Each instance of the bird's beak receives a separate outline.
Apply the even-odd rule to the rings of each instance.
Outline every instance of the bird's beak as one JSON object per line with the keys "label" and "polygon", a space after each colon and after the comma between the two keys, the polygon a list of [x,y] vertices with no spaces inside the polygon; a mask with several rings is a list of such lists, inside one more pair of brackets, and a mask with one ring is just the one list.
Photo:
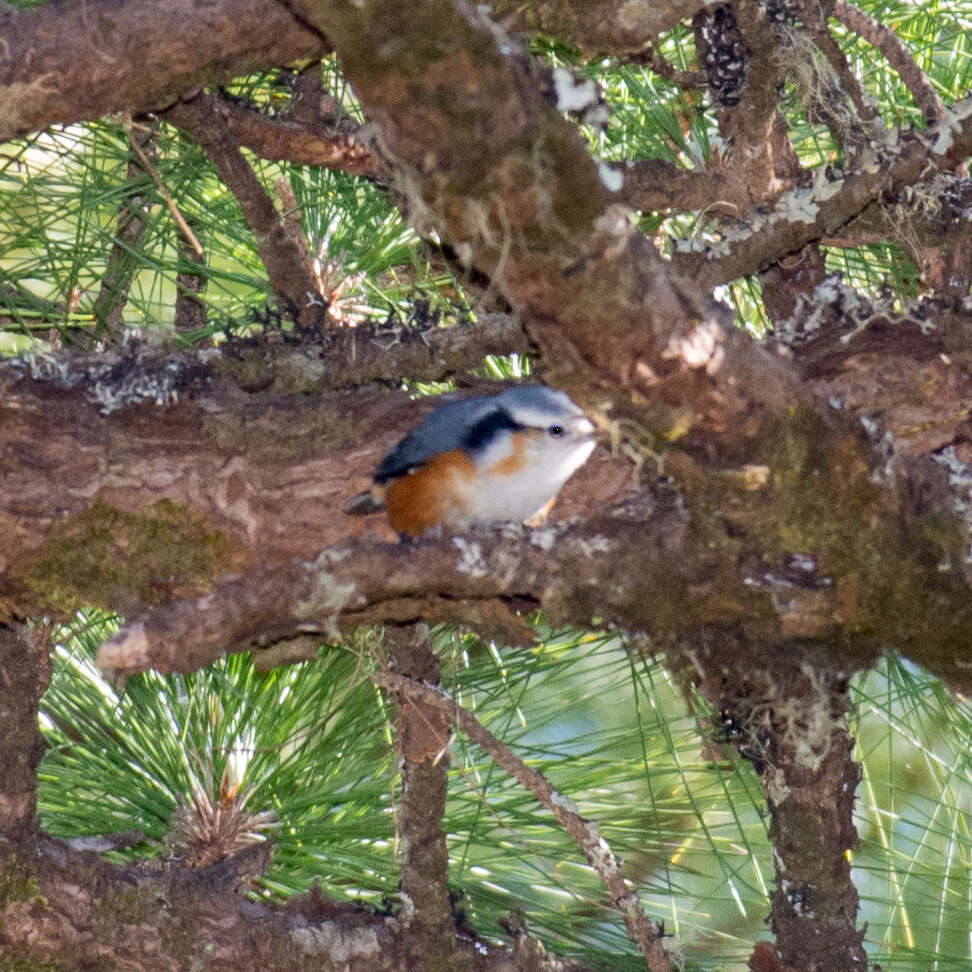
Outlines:
{"label": "bird's beak", "polygon": [[578,438],[588,439],[596,437],[596,429],[593,423],[585,417],[576,420],[575,425],[575,432]]}

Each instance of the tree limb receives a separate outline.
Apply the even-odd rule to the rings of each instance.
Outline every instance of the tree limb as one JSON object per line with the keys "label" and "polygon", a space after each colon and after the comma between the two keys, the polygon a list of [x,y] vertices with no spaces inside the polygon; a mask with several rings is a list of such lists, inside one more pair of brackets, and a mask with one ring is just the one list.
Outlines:
{"label": "tree limb", "polygon": [[898,134],[893,143],[879,150],[879,156],[864,167],[835,180],[820,181],[811,189],[794,190],[780,197],[771,213],[754,215],[719,243],[695,246],[686,243],[675,259],[676,266],[706,286],[715,286],[755,272],[786,254],[796,252],[807,244],[832,234],[883,195],[897,192],[934,174],[951,170],[972,151],[972,100],[972,96],[952,106],[941,124],[921,133],[911,130]]}
{"label": "tree limb", "polygon": [[494,15],[511,31],[537,31],[555,36],[591,55],[602,54],[624,54],[642,51],[657,35],[676,26],[681,21],[692,16],[701,5],[700,0],[637,0],[620,4],[614,0],[569,0],[565,2],[551,2],[547,0],[525,4],[516,0],[498,0],[493,6]]}
{"label": "tree limb", "polygon": [[[251,899],[246,894],[250,879],[265,866],[265,844],[203,869],[190,869],[159,861],[120,866],[110,864],[92,852],[76,852],[63,842],[42,838],[35,861],[33,891],[21,897],[9,889],[0,905],[0,960],[48,962],[67,968],[105,967],[156,972],[179,972],[200,963],[200,941],[205,942],[205,968],[218,972],[362,972],[388,972],[388,968],[404,968],[408,931],[399,919],[374,913],[354,903],[330,899],[316,890],[290,898],[284,906]],[[456,936],[457,967],[498,972],[587,972],[581,964],[546,955],[536,941],[528,951],[519,940],[510,948]]]}
{"label": "tree limb", "polygon": [[914,97],[928,124],[940,122],[944,116],[944,106],[938,94],[918,65],[910,51],[894,32],[863,11],[844,0],[834,0],[832,16],[881,51]]}
{"label": "tree limb", "polygon": [[36,810],[37,771],[45,749],[37,721],[37,704],[50,679],[47,636],[50,627],[40,626],[31,631],[24,624],[0,625],[0,757],[5,768],[0,783],[0,871],[7,868],[22,868],[24,863],[32,860],[36,843],[38,822]]}
{"label": "tree limb", "polygon": [[[401,890],[406,903],[399,915],[410,928],[407,943],[409,967],[445,972],[461,965],[461,956],[456,954],[456,925],[450,904],[448,853],[443,825],[448,787],[449,745],[448,723],[441,712],[413,694],[398,693],[396,700],[395,741],[401,755]],[[440,684],[440,666],[426,624],[419,623],[402,626],[387,626],[385,632],[389,668],[407,683],[414,679],[433,685]]]}
{"label": "tree limb", "polygon": [[342,170],[353,175],[373,177],[379,174],[380,166],[372,150],[358,135],[359,127],[356,123],[346,124],[339,130],[321,120],[320,115],[306,120],[266,115],[255,109],[203,92],[193,97],[192,102],[202,118],[209,117],[218,118],[233,142],[252,151],[261,158]]}
{"label": "tree limb", "polygon": [[[156,199],[142,192],[135,194],[130,191],[123,198],[116,217],[115,236],[97,297],[91,309],[96,323],[92,336],[115,344],[122,339],[122,319],[130,288],[138,266],[137,252],[144,237]],[[138,132],[128,125],[129,155],[125,181],[128,187],[135,187],[144,180],[151,155],[158,155],[157,132],[153,129]]]}
{"label": "tree limb", "polygon": [[306,58],[318,58],[329,51],[329,45],[289,14],[284,5],[253,0],[222,0],[201,4],[193,0],[172,0],[163,6],[151,0],[88,0],[84,3],[50,3],[25,11],[8,8],[0,16],[0,142],[54,125],[98,118],[118,110],[136,114],[167,107],[191,89],[227,81],[246,73]]}
{"label": "tree limb", "polygon": [[233,139],[222,112],[223,107],[217,99],[198,97],[174,104],[162,116],[185,130],[203,149],[236,199],[255,238],[260,256],[278,299],[302,328],[320,327],[325,320],[326,306],[314,273],[307,243],[300,226],[281,217],[267,192]]}
{"label": "tree limb", "polygon": [[731,638],[696,638],[690,654],[696,684],[720,716],[723,743],[730,741],[759,774],[769,810],[776,876],[771,919],[775,937],[776,963],[751,967],[798,972],[866,968],[867,958],[862,946],[863,932],[856,928],[858,897],[852,878],[848,851],[858,846],[852,811],[861,770],[852,757],[853,744],[846,727],[848,671],[825,641],[759,649],[744,666],[725,666],[723,658],[736,647]]}

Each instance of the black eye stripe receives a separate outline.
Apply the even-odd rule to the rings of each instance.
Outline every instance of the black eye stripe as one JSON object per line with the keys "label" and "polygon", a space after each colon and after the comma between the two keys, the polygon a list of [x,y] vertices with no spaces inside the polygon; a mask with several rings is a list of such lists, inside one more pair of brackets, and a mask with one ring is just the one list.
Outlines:
{"label": "black eye stripe", "polygon": [[462,444],[465,449],[474,452],[484,448],[499,431],[521,431],[526,427],[515,421],[505,409],[497,409],[484,416],[475,423],[464,436]]}

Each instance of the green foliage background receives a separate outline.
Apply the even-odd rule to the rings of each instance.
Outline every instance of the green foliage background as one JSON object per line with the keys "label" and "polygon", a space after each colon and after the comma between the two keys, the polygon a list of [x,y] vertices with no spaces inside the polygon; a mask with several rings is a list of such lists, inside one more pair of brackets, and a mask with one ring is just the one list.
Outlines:
{"label": "green foliage background", "polygon": [[[315,660],[260,674],[247,655],[235,655],[190,676],[137,675],[120,692],[107,683],[91,661],[97,645],[119,622],[90,613],[59,632],[53,681],[42,705],[41,724],[50,748],[41,767],[40,806],[44,827],[59,835],[103,834],[139,827],[149,838],[134,855],[173,854],[165,839],[174,810],[200,788],[216,798],[224,778],[247,794],[246,810],[274,813],[274,863],[252,893],[273,898],[307,890],[316,879],[326,893],[379,905],[394,903],[396,892],[397,778],[389,712],[368,677],[382,658],[380,634],[371,632],[342,645],[323,646]],[[507,649],[443,627],[434,633],[448,691],[600,825],[652,916],[664,922],[693,968],[741,970],[765,927],[773,869],[759,778],[721,742],[704,703],[674,686],[663,665],[613,637],[548,633],[536,649]],[[864,768],[856,821],[863,842],[853,857],[869,951],[885,970],[968,969],[972,851],[972,707],[908,664],[893,658],[854,684],[856,753]],[[460,735],[454,740],[446,821],[452,877],[472,926],[483,934],[502,936],[498,921],[516,907],[549,946],[608,970],[644,967],[583,857],[544,809]]]}

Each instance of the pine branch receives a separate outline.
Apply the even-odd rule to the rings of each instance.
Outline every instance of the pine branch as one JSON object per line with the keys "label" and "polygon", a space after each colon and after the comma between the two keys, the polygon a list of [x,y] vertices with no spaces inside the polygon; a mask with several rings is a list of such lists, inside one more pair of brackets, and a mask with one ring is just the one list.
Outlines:
{"label": "pine branch", "polygon": [[302,328],[317,328],[325,319],[326,307],[315,276],[306,240],[299,227],[280,217],[268,193],[241,152],[224,120],[221,103],[214,99],[197,98],[174,105],[162,116],[184,130],[201,146],[240,205],[247,223],[254,235],[260,255],[278,299],[284,308],[288,309]]}
{"label": "pine branch", "polygon": [[882,52],[914,97],[928,124],[938,123],[943,119],[945,108],[943,102],[925,74],[921,70],[909,49],[893,31],[862,10],[843,0],[835,0],[832,16]]}
{"label": "pine branch", "polygon": [[972,98],[967,98],[952,107],[941,124],[922,132],[906,129],[877,150],[879,159],[834,180],[819,180],[813,189],[795,190],[780,197],[772,213],[754,215],[749,226],[744,220],[723,242],[701,247],[701,255],[687,245],[674,261],[680,271],[711,287],[757,271],[785,255],[832,234],[884,194],[897,192],[928,178],[932,172],[949,172],[972,151]]}
{"label": "pine branch", "polygon": [[457,704],[437,687],[411,677],[380,671],[372,677],[376,684],[442,714],[494,759],[496,763],[531,792],[538,802],[549,810],[582,851],[591,867],[596,871],[615,906],[624,917],[630,938],[640,947],[650,972],[671,972],[671,960],[661,944],[661,932],[646,916],[639,903],[637,893],[630,889],[623,875],[620,863],[601,834],[596,823],[582,816],[573,802],[557,791],[542,774],[530,768],[505,745],[485,729],[472,713]]}
{"label": "pine branch", "polygon": [[380,173],[381,167],[372,150],[360,136],[360,126],[347,118],[339,131],[318,116],[305,118],[270,117],[257,110],[211,94],[199,93],[192,102],[202,116],[218,117],[228,136],[239,146],[250,150],[263,159],[339,169],[353,175],[374,177]]}

